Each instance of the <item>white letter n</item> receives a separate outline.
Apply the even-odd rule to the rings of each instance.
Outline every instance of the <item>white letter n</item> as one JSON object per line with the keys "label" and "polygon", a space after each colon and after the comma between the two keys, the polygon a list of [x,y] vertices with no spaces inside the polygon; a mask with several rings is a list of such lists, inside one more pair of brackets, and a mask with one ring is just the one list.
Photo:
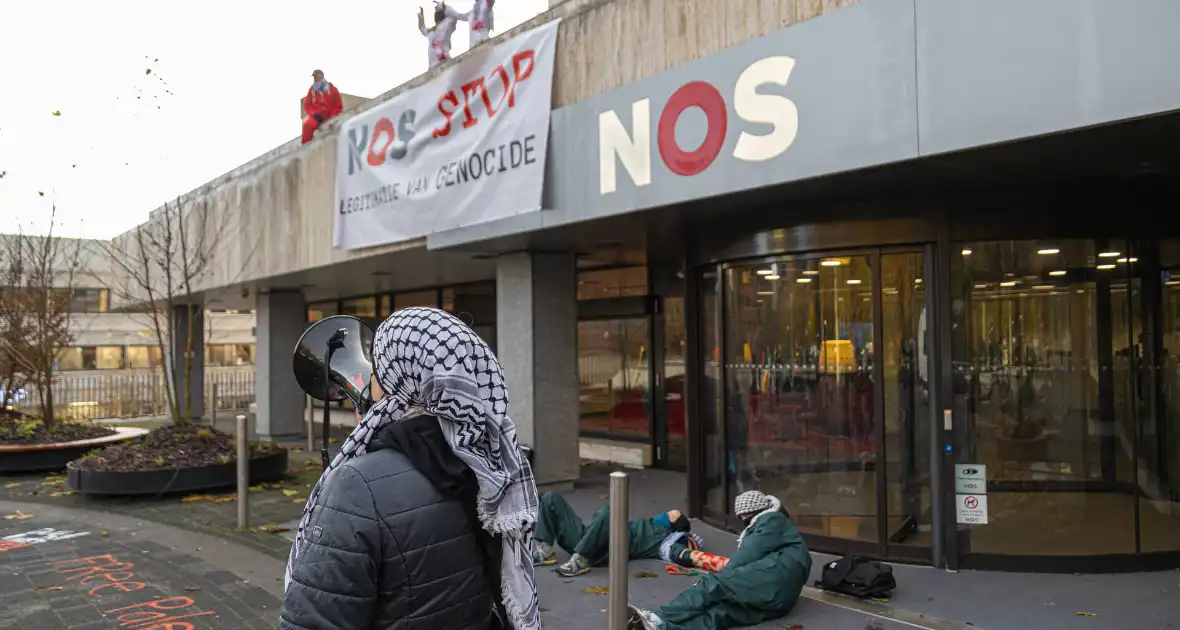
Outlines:
{"label": "white letter n", "polygon": [[650,99],[643,99],[632,104],[632,118],[634,130],[634,138],[629,134],[613,110],[602,112],[599,117],[600,195],[616,192],[616,154],[636,186],[645,186],[651,184],[651,168]]}

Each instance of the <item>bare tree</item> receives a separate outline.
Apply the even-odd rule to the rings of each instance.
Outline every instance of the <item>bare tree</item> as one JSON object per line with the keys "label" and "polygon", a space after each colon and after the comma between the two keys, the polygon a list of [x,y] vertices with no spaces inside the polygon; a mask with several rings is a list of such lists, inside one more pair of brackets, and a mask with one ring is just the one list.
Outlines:
{"label": "bare tree", "polygon": [[71,301],[76,278],[81,270],[81,241],[54,236],[56,206],[50,218],[49,231],[44,235],[30,235],[20,232],[6,237],[0,250],[5,285],[5,334],[0,335],[0,344],[12,365],[14,382],[23,379],[37,390],[44,425],[51,428],[56,421],[53,388],[54,369],[63,351],[73,345],[75,336],[71,314]]}
{"label": "bare tree", "polygon": [[[152,213],[148,220],[130,232],[103,245],[122,286],[112,287],[112,291],[126,309],[146,314],[153,339],[162,356],[173,358],[164,361],[165,393],[171,419],[176,426],[183,426],[193,420],[198,403],[192,396],[193,371],[199,363],[195,354],[198,350],[194,342],[200,332],[200,320],[204,315],[204,303],[197,290],[209,270],[217,250],[228,242],[229,223],[206,202],[184,204],[180,200]],[[183,348],[176,347],[182,339]]]}

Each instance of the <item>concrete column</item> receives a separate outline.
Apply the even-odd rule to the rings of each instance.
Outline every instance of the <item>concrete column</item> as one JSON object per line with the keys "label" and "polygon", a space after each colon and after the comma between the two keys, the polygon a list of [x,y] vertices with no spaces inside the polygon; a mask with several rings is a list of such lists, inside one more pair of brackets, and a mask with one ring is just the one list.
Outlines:
{"label": "concrete column", "polygon": [[500,257],[497,266],[497,331],[498,357],[504,369],[509,397],[509,413],[516,425],[520,442],[534,449],[534,473],[539,484],[567,484],[576,480],[580,474],[578,409],[576,262],[573,254],[514,253]]}
{"label": "concrete column", "polygon": [[307,327],[306,316],[307,308],[303,295],[297,291],[260,293],[256,296],[256,432],[261,440],[277,441],[298,439],[306,436],[305,413],[305,395],[293,376],[293,352],[299,338]]}
{"label": "concrete column", "polygon": [[[170,353],[172,376],[177,405],[181,415],[192,419],[201,418],[204,413],[205,333],[205,320],[203,306],[178,306],[173,309],[172,318],[172,347]],[[188,383],[189,397],[187,407],[184,393],[185,373],[185,355],[186,349],[191,353]]]}

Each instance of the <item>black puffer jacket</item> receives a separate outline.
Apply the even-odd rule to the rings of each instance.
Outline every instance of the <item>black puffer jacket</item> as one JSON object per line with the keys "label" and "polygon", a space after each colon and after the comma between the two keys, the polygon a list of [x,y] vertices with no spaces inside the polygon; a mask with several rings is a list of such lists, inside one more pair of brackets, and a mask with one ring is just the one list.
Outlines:
{"label": "black puffer jacket", "polygon": [[311,520],[287,590],[278,628],[282,630],[367,630],[377,628],[399,630],[482,630],[491,626],[494,591],[489,586],[499,562],[484,551],[493,548],[474,518],[476,483],[471,472],[450,450],[434,417],[423,416],[384,427],[369,445],[369,453],[342,465],[329,476]]}

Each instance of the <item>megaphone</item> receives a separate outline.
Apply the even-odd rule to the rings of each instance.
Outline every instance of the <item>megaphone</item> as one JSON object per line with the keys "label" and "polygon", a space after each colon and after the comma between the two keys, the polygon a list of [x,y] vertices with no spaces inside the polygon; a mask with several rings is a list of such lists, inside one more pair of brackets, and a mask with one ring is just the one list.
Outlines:
{"label": "megaphone", "polygon": [[349,399],[361,414],[366,413],[372,403],[370,383],[373,370],[371,353],[374,336],[372,328],[357,318],[338,314],[316,322],[305,331],[296,344],[293,360],[294,375],[302,390],[314,399],[324,402],[321,457],[323,466],[327,469],[330,419],[330,403]]}

